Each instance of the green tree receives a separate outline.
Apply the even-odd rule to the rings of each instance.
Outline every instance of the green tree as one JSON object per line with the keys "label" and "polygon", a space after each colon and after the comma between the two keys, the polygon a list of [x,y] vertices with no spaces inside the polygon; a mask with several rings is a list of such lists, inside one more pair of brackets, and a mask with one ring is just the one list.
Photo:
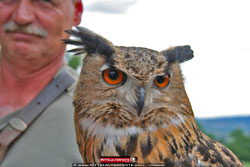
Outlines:
{"label": "green tree", "polygon": [[81,66],[83,57],[79,55],[75,56],[70,55],[69,53],[65,53],[65,57],[67,61],[69,66],[76,70]]}
{"label": "green tree", "polygon": [[240,160],[246,161],[250,161],[250,135],[246,135],[243,130],[239,129],[235,129],[235,130],[231,132],[230,136],[231,138],[231,142],[226,143],[226,146],[237,155]]}
{"label": "green tree", "polygon": [[68,65],[72,67],[73,69],[77,70],[78,68],[81,64],[81,58],[76,56],[72,57],[72,58],[68,63]]}

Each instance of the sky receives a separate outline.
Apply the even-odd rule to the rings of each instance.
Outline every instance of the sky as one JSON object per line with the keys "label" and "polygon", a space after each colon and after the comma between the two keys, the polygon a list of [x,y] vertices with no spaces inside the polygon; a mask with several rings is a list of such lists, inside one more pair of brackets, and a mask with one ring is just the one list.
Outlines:
{"label": "sky", "polygon": [[181,65],[185,81],[185,87],[193,108],[194,113],[196,117],[208,117],[246,115],[250,115],[250,21],[250,4],[249,0],[83,0],[85,10],[82,17],[81,25],[103,36],[116,45],[145,47],[160,51],[166,49],[171,46],[186,45],[190,45],[194,52],[194,57],[191,61],[186,62]]}

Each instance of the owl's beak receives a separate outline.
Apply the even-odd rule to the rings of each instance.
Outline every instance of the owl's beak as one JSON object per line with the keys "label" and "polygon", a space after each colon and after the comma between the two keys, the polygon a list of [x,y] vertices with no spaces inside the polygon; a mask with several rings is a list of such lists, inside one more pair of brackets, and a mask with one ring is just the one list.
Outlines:
{"label": "owl's beak", "polygon": [[139,117],[141,113],[144,105],[145,93],[145,88],[144,87],[140,87],[139,90],[138,98],[137,105],[137,114]]}

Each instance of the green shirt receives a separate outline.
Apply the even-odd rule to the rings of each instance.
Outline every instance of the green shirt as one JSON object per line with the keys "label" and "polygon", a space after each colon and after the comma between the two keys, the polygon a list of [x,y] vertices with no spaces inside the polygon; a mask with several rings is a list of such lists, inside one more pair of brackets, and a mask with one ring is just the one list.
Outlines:
{"label": "green shirt", "polygon": [[[73,90],[72,89],[67,92],[65,92],[50,105],[38,118],[20,138],[12,144],[7,153],[0,167],[71,167],[73,163],[81,163],[82,161],[76,142],[75,131],[73,117],[72,94]],[[0,119],[0,130],[8,123],[9,119],[15,116],[19,111],[17,111],[10,115]],[[68,67],[62,69],[70,70]]]}

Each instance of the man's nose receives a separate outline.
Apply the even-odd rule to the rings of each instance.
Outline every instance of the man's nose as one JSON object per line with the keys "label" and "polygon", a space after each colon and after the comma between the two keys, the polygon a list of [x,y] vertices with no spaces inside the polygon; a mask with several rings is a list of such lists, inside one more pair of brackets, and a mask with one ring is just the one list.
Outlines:
{"label": "man's nose", "polygon": [[33,22],[35,17],[34,12],[34,5],[32,1],[30,0],[21,0],[17,1],[18,4],[16,6],[15,10],[13,14],[13,19],[17,24],[21,25],[25,25]]}

